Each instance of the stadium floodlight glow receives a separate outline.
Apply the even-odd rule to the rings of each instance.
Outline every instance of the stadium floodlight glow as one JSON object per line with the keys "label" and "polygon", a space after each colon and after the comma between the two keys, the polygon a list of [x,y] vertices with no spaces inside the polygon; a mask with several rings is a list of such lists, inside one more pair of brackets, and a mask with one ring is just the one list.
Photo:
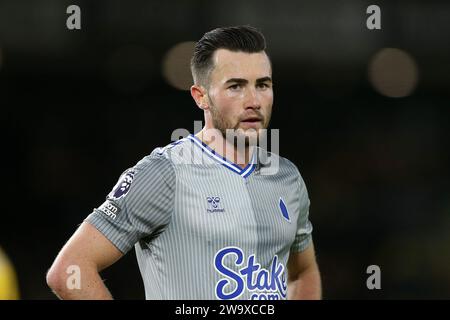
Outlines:
{"label": "stadium floodlight glow", "polygon": [[418,67],[413,57],[405,51],[395,48],[384,48],[375,54],[369,63],[368,74],[369,80],[376,91],[385,96],[397,98],[409,96],[413,92],[417,85],[418,81]]}
{"label": "stadium floodlight glow", "polygon": [[175,88],[181,90],[189,90],[193,83],[190,67],[190,60],[194,51],[195,42],[191,41],[179,43],[172,47],[166,54],[163,60],[162,67],[162,73],[164,78],[167,82],[169,84]]}

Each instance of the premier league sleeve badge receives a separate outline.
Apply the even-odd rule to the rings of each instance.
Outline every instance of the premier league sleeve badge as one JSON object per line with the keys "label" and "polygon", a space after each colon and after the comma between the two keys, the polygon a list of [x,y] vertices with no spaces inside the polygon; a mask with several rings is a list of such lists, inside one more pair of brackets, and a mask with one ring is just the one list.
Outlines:
{"label": "premier league sleeve badge", "polygon": [[126,196],[126,195],[129,191],[135,175],[135,171],[132,169],[127,171],[121,176],[111,192],[108,196],[109,199],[114,200],[118,200]]}

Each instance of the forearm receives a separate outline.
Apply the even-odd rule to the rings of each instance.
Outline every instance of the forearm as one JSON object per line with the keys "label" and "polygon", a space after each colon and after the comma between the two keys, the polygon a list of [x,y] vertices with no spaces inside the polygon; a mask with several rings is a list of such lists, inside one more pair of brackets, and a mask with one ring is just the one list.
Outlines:
{"label": "forearm", "polygon": [[112,300],[112,296],[102,280],[99,273],[94,268],[86,268],[80,267],[80,276],[79,280],[75,279],[73,274],[62,273],[50,275],[48,277],[48,284],[59,299],[68,300]]}
{"label": "forearm", "polygon": [[321,300],[322,296],[321,282],[320,273],[317,267],[315,267],[304,271],[295,278],[288,282],[288,300]]}

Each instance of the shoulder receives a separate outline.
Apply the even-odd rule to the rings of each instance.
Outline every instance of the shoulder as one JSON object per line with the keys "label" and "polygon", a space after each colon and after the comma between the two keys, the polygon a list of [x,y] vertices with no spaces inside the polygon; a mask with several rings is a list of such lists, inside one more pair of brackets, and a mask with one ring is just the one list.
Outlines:
{"label": "shoulder", "polygon": [[290,160],[284,157],[281,157],[280,155],[280,161],[287,172],[294,175],[298,178],[302,178],[298,166],[295,164]]}
{"label": "shoulder", "polygon": [[284,162],[287,169],[288,174],[292,175],[296,180],[296,183],[301,194],[303,194],[307,197],[308,197],[308,193],[307,189],[306,184],[298,167],[293,162],[286,158],[283,158],[282,162]]}
{"label": "shoulder", "polygon": [[175,171],[176,165],[186,163],[192,160],[193,151],[191,142],[188,138],[184,138],[170,143],[165,146],[156,148],[148,155],[139,160],[133,167],[128,169],[124,173],[131,171],[135,174],[139,173],[140,174],[156,173],[158,175],[174,175]]}
{"label": "shoulder", "polygon": [[271,176],[278,181],[282,181],[287,184],[297,184],[301,189],[306,188],[305,183],[298,167],[295,163],[288,159],[275,153],[259,148],[259,159],[261,166],[260,173],[263,175]]}
{"label": "shoulder", "polygon": [[188,152],[183,152],[191,146],[191,144],[187,138],[184,138],[170,143],[164,146],[155,148],[151,153],[140,160],[133,168],[136,170],[148,170],[155,166],[168,167],[172,167],[180,161],[180,157],[181,157]]}
{"label": "shoulder", "polygon": [[191,161],[192,161],[193,151],[194,153],[193,145],[189,138],[186,137],[173,142],[165,146],[161,147],[155,148],[149,156],[148,155],[149,159],[165,159],[159,161],[166,161],[173,166]]}
{"label": "shoulder", "polygon": [[159,174],[164,173],[169,173],[173,171],[173,165],[170,159],[161,154],[155,153],[156,148],[152,153],[144,157],[140,160],[131,168],[125,172],[133,172],[133,174],[145,174],[150,172],[159,173]]}
{"label": "shoulder", "polygon": [[129,181],[130,185],[132,180],[143,180],[154,179],[161,177],[167,180],[175,177],[174,162],[170,153],[170,148],[178,144],[172,143],[164,147],[157,147],[149,154],[140,159],[134,166],[127,168],[121,175],[118,184],[123,183],[123,181]]}
{"label": "shoulder", "polygon": [[271,170],[275,172],[280,175],[286,175],[298,177],[301,177],[300,172],[297,166],[293,162],[288,159],[277,154],[266,150],[262,148],[258,148],[258,154],[259,160],[261,164],[261,167],[267,170]]}

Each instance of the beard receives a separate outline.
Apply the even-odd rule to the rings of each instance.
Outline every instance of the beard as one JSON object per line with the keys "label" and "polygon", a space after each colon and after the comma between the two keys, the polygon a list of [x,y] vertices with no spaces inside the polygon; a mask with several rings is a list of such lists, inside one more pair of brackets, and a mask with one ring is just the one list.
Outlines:
{"label": "beard", "polygon": [[210,110],[213,123],[215,129],[219,131],[223,138],[227,140],[234,145],[239,144],[239,141],[244,141],[245,147],[252,145],[257,145],[260,143],[261,129],[267,129],[268,127],[271,115],[271,111],[265,116],[258,110],[254,110],[251,114],[260,118],[262,125],[260,129],[255,129],[251,128],[246,130],[239,128],[240,123],[243,118],[244,120],[244,115],[241,115],[236,122],[233,121],[225,116],[221,112],[210,99]]}

